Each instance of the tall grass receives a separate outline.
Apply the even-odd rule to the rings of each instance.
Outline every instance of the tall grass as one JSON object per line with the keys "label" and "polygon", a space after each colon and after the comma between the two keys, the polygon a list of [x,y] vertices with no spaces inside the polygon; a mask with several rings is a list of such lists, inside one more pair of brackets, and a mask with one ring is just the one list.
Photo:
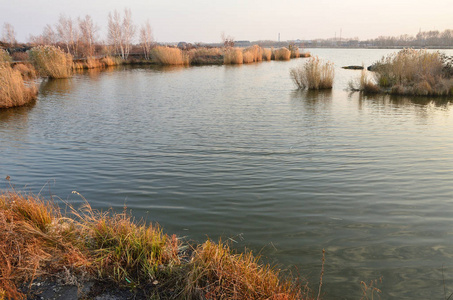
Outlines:
{"label": "tall grass", "polygon": [[200,48],[195,48],[188,50],[188,54],[190,62],[190,64],[194,65],[215,64],[222,64],[223,62],[223,51],[219,48],[212,48],[198,47]]}
{"label": "tall grass", "polygon": [[30,86],[26,86],[22,77],[21,73],[17,70],[12,69],[9,64],[0,64],[0,108],[7,108],[24,105],[32,101],[36,98],[37,94],[37,89],[34,85]]}
{"label": "tall grass", "polygon": [[[451,74],[452,67],[448,62],[448,57],[437,52],[430,52],[426,50],[405,49],[384,57],[374,65],[375,79],[378,91],[392,94],[413,95],[425,95],[440,96],[453,94],[453,80]],[[361,86],[360,90],[368,91],[367,86]]]}
{"label": "tall grass", "polygon": [[33,79],[37,77],[37,75],[36,71],[32,65],[28,63],[16,63],[13,67],[13,69],[19,71],[20,73],[24,79]]}
{"label": "tall grass", "polygon": [[270,61],[272,58],[272,50],[267,48],[264,48],[263,51],[263,55],[262,57],[263,61]]}
{"label": "tall grass", "polygon": [[161,46],[157,46],[151,50],[151,56],[158,64],[163,65],[188,65],[189,63],[189,58],[183,51],[178,48],[165,47]]}
{"label": "tall grass", "polygon": [[41,76],[46,76],[52,78],[69,78],[72,74],[72,56],[64,52],[59,48],[52,46],[45,45],[47,46],[39,46],[32,48],[29,52],[29,59],[32,64]]}
{"label": "tall grass", "polygon": [[274,50],[273,55],[275,60],[280,61],[290,60],[291,56],[291,51],[284,47],[282,48],[281,48]]}
{"label": "tall grass", "polygon": [[254,45],[243,50],[243,61],[244,63],[248,63],[259,62],[263,60],[263,50],[260,46],[256,45]]}
{"label": "tall grass", "polygon": [[334,67],[333,63],[329,62],[325,62],[317,57],[309,58],[309,61],[297,68],[290,69],[290,75],[293,81],[299,89],[304,89],[306,88],[310,90],[331,89],[333,85],[334,75]]}
{"label": "tall grass", "polygon": [[244,62],[243,57],[243,53],[241,49],[237,48],[229,48],[225,50],[224,57],[224,64],[241,64]]}

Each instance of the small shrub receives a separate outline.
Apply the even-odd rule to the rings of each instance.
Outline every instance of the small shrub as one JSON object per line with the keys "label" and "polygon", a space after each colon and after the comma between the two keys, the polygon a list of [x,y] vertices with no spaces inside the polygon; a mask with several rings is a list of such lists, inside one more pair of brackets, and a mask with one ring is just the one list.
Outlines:
{"label": "small shrub", "polygon": [[312,57],[309,61],[297,68],[291,69],[290,72],[291,77],[299,89],[303,89],[307,88],[311,90],[327,89],[331,89],[333,85],[334,75],[334,67],[333,63],[329,62],[324,62],[317,57]]}
{"label": "small shrub", "polygon": [[12,57],[13,61],[28,61],[28,53],[26,52],[14,52],[13,54],[12,52]]}
{"label": "small shrub", "polygon": [[224,64],[242,64],[243,62],[243,52],[238,48],[230,48],[226,50],[224,56]]}
{"label": "small shrub", "polygon": [[282,47],[284,48],[280,48],[276,50],[274,50],[273,56],[274,54],[274,59],[277,61],[283,61],[290,60],[291,56],[291,51],[286,48]]}
{"label": "small shrub", "polygon": [[163,65],[185,65],[189,64],[189,57],[183,53],[183,51],[178,48],[175,48],[158,46],[151,50],[151,55],[152,57],[158,64]]}
{"label": "small shrub", "polygon": [[17,70],[12,69],[9,64],[0,64],[0,108],[7,108],[24,105],[36,99],[37,93],[37,88],[34,86],[29,87],[25,85],[21,73]]}
{"label": "small shrub", "polygon": [[45,46],[39,46],[32,48],[29,52],[29,57],[30,61],[35,68],[41,76],[46,76],[52,78],[69,78],[72,74],[72,67],[73,63],[71,55],[64,52],[59,48],[52,46],[47,45]]}

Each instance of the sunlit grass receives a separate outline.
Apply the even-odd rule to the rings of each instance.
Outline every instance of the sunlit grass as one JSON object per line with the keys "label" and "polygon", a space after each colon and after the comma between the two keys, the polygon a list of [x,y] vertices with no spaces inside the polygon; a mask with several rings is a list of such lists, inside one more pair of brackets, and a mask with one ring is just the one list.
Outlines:
{"label": "sunlit grass", "polygon": [[237,48],[229,48],[231,49],[226,49],[224,55],[224,64],[242,64],[243,62],[243,53],[241,49]]}
{"label": "sunlit grass", "polygon": [[160,46],[156,46],[151,51],[151,55],[153,59],[157,63],[161,65],[189,65],[189,59],[188,55],[178,48],[166,47]]}
{"label": "sunlit grass", "polygon": [[32,84],[29,86],[26,85],[20,72],[20,71],[13,69],[9,64],[0,64],[0,108],[7,108],[24,105],[32,101],[36,98],[37,94],[37,88]]}
{"label": "sunlit grass", "polygon": [[291,51],[286,48],[282,47],[284,48],[281,48],[274,50],[273,55],[275,60],[279,61],[283,60],[282,61],[290,60],[291,56]]}
{"label": "sunlit grass", "polygon": [[426,50],[405,49],[384,57],[373,66],[374,76],[371,80],[364,78],[365,73],[362,73],[358,90],[366,92],[379,92],[404,95],[437,96],[445,96],[453,94],[453,79],[451,75],[452,67],[448,57],[437,52],[430,52]]}
{"label": "sunlit grass", "polygon": [[39,46],[32,48],[29,52],[29,59],[32,64],[41,76],[53,78],[69,78],[72,74],[72,67],[73,63],[71,55],[64,52],[59,48],[52,46]]}
{"label": "sunlit grass", "polygon": [[308,61],[297,68],[290,69],[290,74],[293,81],[299,89],[304,89],[306,88],[310,90],[331,89],[333,85],[334,75],[334,67],[333,63],[329,62],[325,62],[317,57],[312,57]]}

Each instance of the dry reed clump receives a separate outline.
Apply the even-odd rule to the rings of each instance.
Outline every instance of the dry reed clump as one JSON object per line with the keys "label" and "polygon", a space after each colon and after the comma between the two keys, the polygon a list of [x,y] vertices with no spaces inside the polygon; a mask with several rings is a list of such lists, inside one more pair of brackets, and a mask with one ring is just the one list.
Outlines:
{"label": "dry reed clump", "polygon": [[274,50],[273,55],[275,60],[279,61],[283,61],[290,60],[291,56],[291,51],[284,47],[282,48],[281,48]]}
{"label": "dry reed clump", "polygon": [[331,89],[333,85],[334,75],[334,67],[333,63],[329,62],[324,62],[317,57],[313,57],[307,62],[301,66],[290,70],[290,74],[292,79],[299,89],[304,89],[306,88],[310,90]]}
{"label": "dry reed clump", "polygon": [[13,69],[19,71],[23,78],[26,79],[33,79],[37,77],[37,73],[33,66],[29,63],[16,63],[13,67]]}
{"label": "dry reed clump", "polygon": [[[379,92],[384,92],[392,94],[431,96],[442,96],[451,95],[453,91],[452,67],[449,61],[450,58],[437,52],[429,52],[425,50],[405,49],[382,58],[381,60],[374,64],[373,68]],[[366,92],[368,91],[365,87],[360,89]]]}
{"label": "dry reed clump", "polygon": [[0,48],[0,64],[5,63],[11,63],[12,61],[12,59],[8,52],[5,50]]}
{"label": "dry reed clump", "polygon": [[39,46],[32,48],[29,52],[29,57],[30,61],[35,68],[41,76],[46,76],[52,78],[67,78],[72,75],[72,71],[73,59],[71,55],[64,52],[59,48],[52,46],[47,45],[45,46]]}
{"label": "dry reed clump", "polygon": [[101,59],[101,64],[102,62],[105,66],[109,67],[110,66],[114,66],[120,64],[120,60],[119,62],[118,60],[111,57],[111,56],[107,56]]}
{"label": "dry reed clump", "polygon": [[291,53],[290,58],[299,58],[300,56],[300,54],[299,47],[294,44],[290,44],[288,47],[288,51],[289,49]]}
{"label": "dry reed clump", "polygon": [[272,58],[272,50],[270,49],[264,48],[263,51],[262,60],[265,61],[270,61]]}
{"label": "dry reed clump", "polygon": [[195,48],[188,50],[187,54],[188,53],[190,64],[194,65],[213,64],[222,64],[223,62],[223,51],[219,48],[209,48],[201,47],[199,48]]}
{"label": "dry reed clump", "polygon": [[308,286],[303,289],[289,280],[282,280],[279,276],[279,272],[273,269],[268,265],[263,265],[249,252],[242,254],[233,254],[228,245],[220,243],[216,244],[210,241],[208,241],[196,248],[189,264],[190,266],[184,293],[185,297],[189,299],[304,299],[308,299]]}
{"label": "dry reed clump", "polygon": [[12,107],[21,106],[27,104],[35,99],[37,95],[37,89],[34,85],[30,86],[26,86],[23,79],[21,74],[18,70],[14,70],[9,64],[0,64],[0,108],[8,108]]}
{"label": "dry reed clump", "polygon": [[189,63],[189,58],[183,51],[178,48],[165,47],[161,46],[157,46],[151,50],[151,55],[152,57],[158,64],[163,65],[188,65]]}
{"label": "dry reed clump", "polygon": [[369,73],[365,68],[361,70],[361,74],[360,78],[358,82],[350,81],[349,84],[349,89],[353,91],[362,91],[368,93],[378,93],[380,90],[379,86],[374,82],[374,80],[369,78]]}
{"label": "dry reed clump", "polygon": [[263,60],[263,50],[260,46],[256,45],[254,45],[243,50],[243,63],[248,63],[259,62]]}
{"label": "dry reed clump", "polygon": [[105,66],[99,61],[101,60],[92,57],[88,57],[85,62],[85,64],[84,64],[86,69],[91,69],[103,67]]}
{"label": "dry reed clump", "polygon": [[243,53],[241,49],[237,48],[230,48],[225,50],[224,59],[224,64],[241,64],[244,62],[243,57]]}

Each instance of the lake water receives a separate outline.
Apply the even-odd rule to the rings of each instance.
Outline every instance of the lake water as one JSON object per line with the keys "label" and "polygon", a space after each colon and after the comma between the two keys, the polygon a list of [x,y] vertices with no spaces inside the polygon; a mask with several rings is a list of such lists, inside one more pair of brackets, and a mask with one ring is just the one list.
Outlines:
{"label": "lake water", "polygon": [[[29,107],[0,111],[0,177],[10,176],[15,187],[47,196],[51,194],[76,205],[83,201],[71,191],[78,191],[96,208],[122,210],[125,204],[136,217],[159,222],[166,231],[188,240],[231,239],[234,247],[242,251],[246,247],[260,253],[266,261],[307,276],[315,289],[321,268],[322,249],[327,250],[323,289],[326,299],[361,299],[361,282],[381,278],[382,299],[442,299],[444,293],[442,266],[447,290],[453,292],[453,111],[450,102],[429,99],[380,96],[364,96],[346,91],[349,80],[360,77],[360,71],[344,70],[340,66],[370,64],[393,50],[352,50],[312,49],[312,53],[335,62],[336,74],[334,90],[321,92],[301,92],[296,90],[289,76],[289,69],[303,63],[304,59],[237,66],[213,66],[182,68],[123,68],[77,75],[67,80],[43,81],[36,105]],[[1,188],[9,185],[2,178]]]}

